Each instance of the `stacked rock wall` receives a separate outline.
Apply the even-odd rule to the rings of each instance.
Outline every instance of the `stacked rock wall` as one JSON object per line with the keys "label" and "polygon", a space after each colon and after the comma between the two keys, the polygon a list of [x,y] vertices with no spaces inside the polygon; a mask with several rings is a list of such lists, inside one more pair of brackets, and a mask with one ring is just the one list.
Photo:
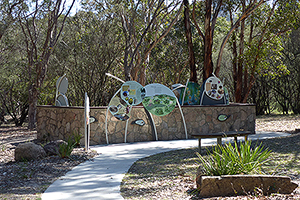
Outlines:
{"label": "stacked rock wall", "polygon": [[[255,105],[251,104],[229,104],[231,105],[217,106],[183,106],[182,109],[186,123],[188,138],[192,138],[191,134],[200,134],[215,133],[219,132],[241,130],[255,132]],[[66,107],[44,106],[38,106],[37,119],[38,140],[56,140],[61,139],[66,140],[74,134],[84,134],[84,107]],[[153,129],[145,111],[143,107],[139,106],[134,106],[131,112],[131,116],[128,122],[127,142],[151,141],[156,139]],[[157,132],[158,140],[165,140],[186,139],[183,121],[178,106],[170,114],[162,117],[154,116],[153,117]],[[90,115],[96,118],[95,122],[91,123],[90,128],[90,145],[101,144],[106,144],[105,122],[107,110],[107,107],[91,107],[90,111]],[[125,136],[125,128],[126,122],[118,120],[108,112],[107,119],[107,126],[109,143],[120,143],[124,142]],[[131,123],[137,119],[141,119],[146,123],[142,126]],[[217,119],[220,114],[228,116],[228,119],[222,122]]]}

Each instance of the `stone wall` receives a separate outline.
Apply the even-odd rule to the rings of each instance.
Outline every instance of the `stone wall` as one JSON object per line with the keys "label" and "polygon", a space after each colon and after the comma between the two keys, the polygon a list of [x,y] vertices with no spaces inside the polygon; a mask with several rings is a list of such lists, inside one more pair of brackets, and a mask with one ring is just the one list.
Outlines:
{"label": "stone wall", "polygon": [[[192,138],[191,134],[203,134],[220,132],[225,131],[230,131],[241,130],[255,132],[255,105],[251,104],[229,104],[231,105],[217,106],[183,106],[182,108],[187,128],[188,138]],[[38,106],[37,115],[37,127],[38,139],[43,140],[49,140],[66,139],[74,134],[84,134],[84,107],[66,107],[44,106]],[[128,125],[127,142],[151,141],[156,139],[155,135],[151,127],[151,124],[142,106],[133,106]],[[166,140],[185,139],[186,137],[183,123],[179,108],[176,107],[170,114],[162,117],[153,116],[157,131],[158,140]],[[101,144],[106,144],[105,122],[107,107],[91,107],[90,116],[96,117],[96,122],[91,123],[90,128],[91,132],[90,141],[90,145]],[[124,142],[125,136],[125,128],[126,122],[118,120],[108,112],[108,121],[107,126],[109,143],[120,143]],[[222,122],[217,119],[220,114],[231,115],[226,121]],[[146,124],[142,126],[130,123],[138,119],[143,119]],[[84,144],[83,139],[80,143]]]}

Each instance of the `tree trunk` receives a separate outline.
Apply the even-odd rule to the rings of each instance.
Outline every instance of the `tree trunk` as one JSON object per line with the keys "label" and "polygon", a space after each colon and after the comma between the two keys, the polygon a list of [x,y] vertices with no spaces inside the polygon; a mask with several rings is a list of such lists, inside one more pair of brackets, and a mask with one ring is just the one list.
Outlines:
{"label": "tree trunk", "polygon": [[143,86],[147,85],[146,84],[146,69],[149,65],[150,60],[150,56],[149,54],[147,58],[144,63],[143,65],[142,63],[140,70],[139,83]]}
{"label": "tree trunk", "polygon": [[212,0],[206,0],[206,5],[205,22],[204,26],[205,28],[205,32],[204,49],[205,55],[204,53],[204,58],[203,77],[203,82],[212,75],[213,70],[212,55],[212,48],[213,40],[212,36],[211,23],[210,24],[211,18],[212,8],[211,3],[212,5]]}
{"label": "tree trunk", "polygon": [[31,130],[35,129],[36,127],[36,113],[37,109],[38,93],[36,86],[33,83],[31,87],[29,90],[29,100],[28,117],[29,122],[28,125],[28,129]]}
{"label": "tree trunk", "polygon": [[22,126],[28,114],[28,106],[29,108],[28,104],[24,105],[23,105],[21,109],[21,115],[19,119],[18,119],[16,124],[14,124],[18,127]]}
{"label": "tree trunk", "polygon": [[[236,36],[236,32],[238,31],[234,30],[232,33],[232,53],[233,57],[232,61],[233,71],[233,83],[234,91],[236,91],[237,79],[237,60],[238,56],[237,51],[237,44],[236,40],[237,40]],[[233,27],[233,16],[231,10],[230,11],[230,15],[231,27]]]}
{"label": "tree trunk", "polygon": [[197,75],[195,61],[195,57],[193,48],[192,35],[191,27],[190,23],[189,10],[189,4],[188,0],[184,0],[184,19],[185,31],[187,42],[188,50],[189,54],[189,58],[190,76],[190,81],[195,82],[197,82]]}
{"label": "tree trunk", "polygon": [[[243,100],[244,94],[243,96],[243,76],[244,64],[243,59],[241,56],[244,52],[244,34],[245,24],[245,20],[243,20],[241,21],[240,30],[240,39],[239,54],[240,58],[238,60],[237,80],[235,94],[235,99],[237,103],[241,103]],[[243,14],[245,11],[245,3],[243,0]],[[245,91],[247,89],[245,88],[244,88]],[[244,81],[246,81],[245,79]],[[245,84],[247,84],[246,82]]]}

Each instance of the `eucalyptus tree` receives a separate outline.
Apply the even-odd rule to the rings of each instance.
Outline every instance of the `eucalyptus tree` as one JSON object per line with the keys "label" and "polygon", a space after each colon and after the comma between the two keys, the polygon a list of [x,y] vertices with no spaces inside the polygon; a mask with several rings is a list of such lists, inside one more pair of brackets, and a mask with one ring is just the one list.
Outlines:
{"label": "eucalyptus tree", "polygon": [[16,21],[20,12],[25,8],[24,5],[24,0],[2,0],[0,3],[0,41],[6,31],[9,27],[12,24]]}
{"label": "eucalyptus tree", "polygon": [[[287,114],[288,110],[292,110],[294,114],[300,114],[300,101],[299,103],[300,95],[300,64],[299,66],[300,60],[300,28],[294,29],[291,33],[287,34],[281,39],[282,43],[282,50],[277,60],[277,62],[273,62],[274,68],[278,70],[275,78],[274,75],[269,76],[274,80],[267,82],[268,84],[276,94],[277,98],[277,102],[281,107],[283,111]],[[287,73],[282,73],[283,67],[281,62],[284,64],[288,71]]]}
{"label": "eucalyptus tree", "polygon": [[[253,12],[250,17],[241,21],[239,29],[236,29],[238,32],[232,34],[232,46],[231,46],[233,54],[233,73],[235,93],[235,102],[246,102],[253,86],[256,80],[256,74],[261,72],[264,67],[271,66],[270,62],[275,62],[275,58],[279,58],[275,54],[280,54],[280,41],[278,37],[293,28],[296,22],[296,16],[299,15],[299,3],[293,0],[289,1],[273,1],[262,5]],[[244,1],[241,8],[243,10],[247,9],[247,6]],[[273,61],[266,58],[272,54]],[[231,11],[231,20],[235,20]]]}
{"label": "eucalyptus tree", "polygon": [[124,41],[123,58],[119,63],[123,66],[125,81],[134,80],[139,81],[143,86],[146,81],[146,72],[148,69],[150,56],[151,52],[156,45],[161,42],[171,29],[173,25],[177,22],[178,18],[181,13],[183,6],[180,0],[171,1],[153,0],[141,0],[137,1],[123,0],[98,1],[90,0],[86,0],[84,5],[91,6],[97,13],[100,9],[118,18],[119,25],[122,29],[123,41]]}
{"label": "eucalyptus tree", "polygon": [[0,83],[1,87],[0,89],[1,121],[3,121],[5,114],[9,115],[12,119],[16,126],[21,126],[26,118],[28,110],[28,92],[23,88],[27,88],[28,84],[26,75],[24,72],[24,66],[26,66],[26,56],[24,53],[24,48],[22,45],[22,36],[20,28],[18,24],[14,23],[9,26],[6,30],[5,34],[2,38],[0,42],[0,49],[3,49],[0,53],[1,58],[0,61]]}
{"label": "eucalyptus tree", "polygon": [[187,0],[183,0],[184,6],[184,22],[185,32],[187,44],[188,51],[189,55],[189,59],[190,77],[190,81],[195,82],[197,82],[197,74],[195,58],[195,53],[194,53],[192,32],[190,18],[190,14],[189,1]]}
{"label": "eucalyptus tree", "polygon": [[[236,102],[246,102],[252,87],[255,81],[255,73],[257,68],[262,64],[263,60],[262,51],[265,51],[272,38],[288,30],[295,21],[293,17],[297,14],[298,2],[294,0],[279,1],[251,0],[226,1],[220,0],[216,1],[210,0],[204,1],[194,1],[192,14],[194,25],[197,29],[200,37],[202,38],[204,45],[204,56],[203,79],[208,78],[213,72],[218,76],[220,71],[223,53],[227,43],[231,38],[231,45],[233,57],[233,77]],[[218,52],[216,67],[213,67],[213,62],[212,58],[215,35],[216,24],[221,15],[225,16],[232,21],[230,27],[225,36]],[[251,49],[258,47],[257,51],[253,50],[250,54]],[[250,36],[246,38],[245,31]],[[204,24],[201,28],[199,21]],[[277,34],[274,30],[279,30]],[[289,11],[289,14],[283,14]],[[243,56],[247,53],[247,57]],[[248,45],[251,45],[250,49]]]}
{"label": "eucalyptus tree", "polygon": [[28,10],[24,10],[19,17],[19,22],[24,38],[24,44],[26,47],[27,60],[26,73],[28,76],[29,83],[28,90],[28,100],[29,106],[28,117],[29,121],[28,128],[31,129],[35,128],[36,116],[36,110],[39,94],[39,90],[42,86],[47,73],[48,66],[48,62],[51,56],[63,29],[65,21],[75,1],[73,0],[70,7],[66,8],[66,1],[60,0],[49,0],[41,1],[35,0],[37,1],[25,1],[28,5]]}
{"label": "eucalyptus tree", "polygon": [[298,25],[297,29],[293,30],[288,37],[284,41],[283,47],[284,49],[282,55],[283,62],[286,64],[289,71],[289,79],[287,83],[289,87],[289,94],[290,98],[289,100],[289,104],[294,114],[300,114],[300,100],[299,102],[300,96],[300,30],[299,25],[300,27],[299,20],[298,21]]}
{"label": "eucalyptus tree", "polygon": [[[189,52],[187,47],[187,43],[185,37],[184,23],[184,19],[180,18],[178,22],[176,23],[168,34],[161,43],[160,43],[151,51],[150,62],[150,69],[152,69],[148,71],[148,83],[158,82],[165,85],[170,86],[176,83],[184,83],[189,77]],[[202,48],[196,48],[194,52],[195,52],[195,59],[199,58],[197,52]]]}
{"label": "eucalyptus tree", "polygon": [[[197,30],[199,35],[202,39],[204,46],[204,53],[203,76],[203,81],[207,79],[214,72],[218,77],[221,63],[222,54],[226,44],[229,38],[235,29],[239,26],[240,22],[244,20],[260,6],[266,2],[263,0],[250,2],[248,6],[245,6],[243,10],[240,10],[240,16],[232,25],[226,36],[224,37],[223,42],[220,48],[219,53],[217,64],[214,71],[213,58],[212,60],[213,54],[213,47],[216,25],[218,18],[225,13],[227,8],[226,5],[229,4],[236,4],[243,3],[243,0],[238,2],[234,1],[230,1],[216,0],[217,1],[209,0],[203,1],[194,1],[193,6],[192,16],[194,24]],[[204,24],[204,26],[200,26],[199,24]]]}
{"label": "eucalyptus tree", "polygon": [[117,21],[105,12],[92,12],[87,10],[83,10],[68,18],[64,30],[54,54],[54,56],[51,62],[53,72],[58,76],[66,73],[69,81],[69,87],[67,95],[69,100],[70,105],[82,106],[83,104],[85,91],[87,93],[93,106],[106,105],[108,104],[109,100],[118,88],[120,83],[115,81],[106,81],[110,78],[105,75],[105,73],[110,73],[121,77],[123,70],[118,64],[122,57],[122,49],[124,48],[122,40],[121,30],[118,26]]}
{"label": "eucalyptus tree", "polygon": [[125,47],[123,63],[124,67],[125,80],[138,80],[143,85],[145,85],[147,65],[151,52],[156,45],[163,40],[177,21],[180,14],[183,8],[183,3],[178,0],[167,2],[169,1],[155,0],[146,0],[142,1],[124,1],[120,2],[124,9],[120,9],[118,15],[121,19],[124,37],[125,39]]}

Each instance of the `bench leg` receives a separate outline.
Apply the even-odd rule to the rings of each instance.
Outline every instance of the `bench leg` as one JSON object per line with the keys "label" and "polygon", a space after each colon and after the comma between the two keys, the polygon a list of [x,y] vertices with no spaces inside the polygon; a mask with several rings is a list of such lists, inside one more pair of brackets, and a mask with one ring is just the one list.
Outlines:
{"label": "bench leg", "polygon": [[221,146],[222,144],[222,138],[217,138],[217,144]]}
{"label": "bench leg", "polygon": [[234,137],[235,142],[237,145],[238,142],[237,137]]}
{"label": "bench leg", "polygon": [[201,155],[201,138],[198,138],[198,142],[199,152]]}

